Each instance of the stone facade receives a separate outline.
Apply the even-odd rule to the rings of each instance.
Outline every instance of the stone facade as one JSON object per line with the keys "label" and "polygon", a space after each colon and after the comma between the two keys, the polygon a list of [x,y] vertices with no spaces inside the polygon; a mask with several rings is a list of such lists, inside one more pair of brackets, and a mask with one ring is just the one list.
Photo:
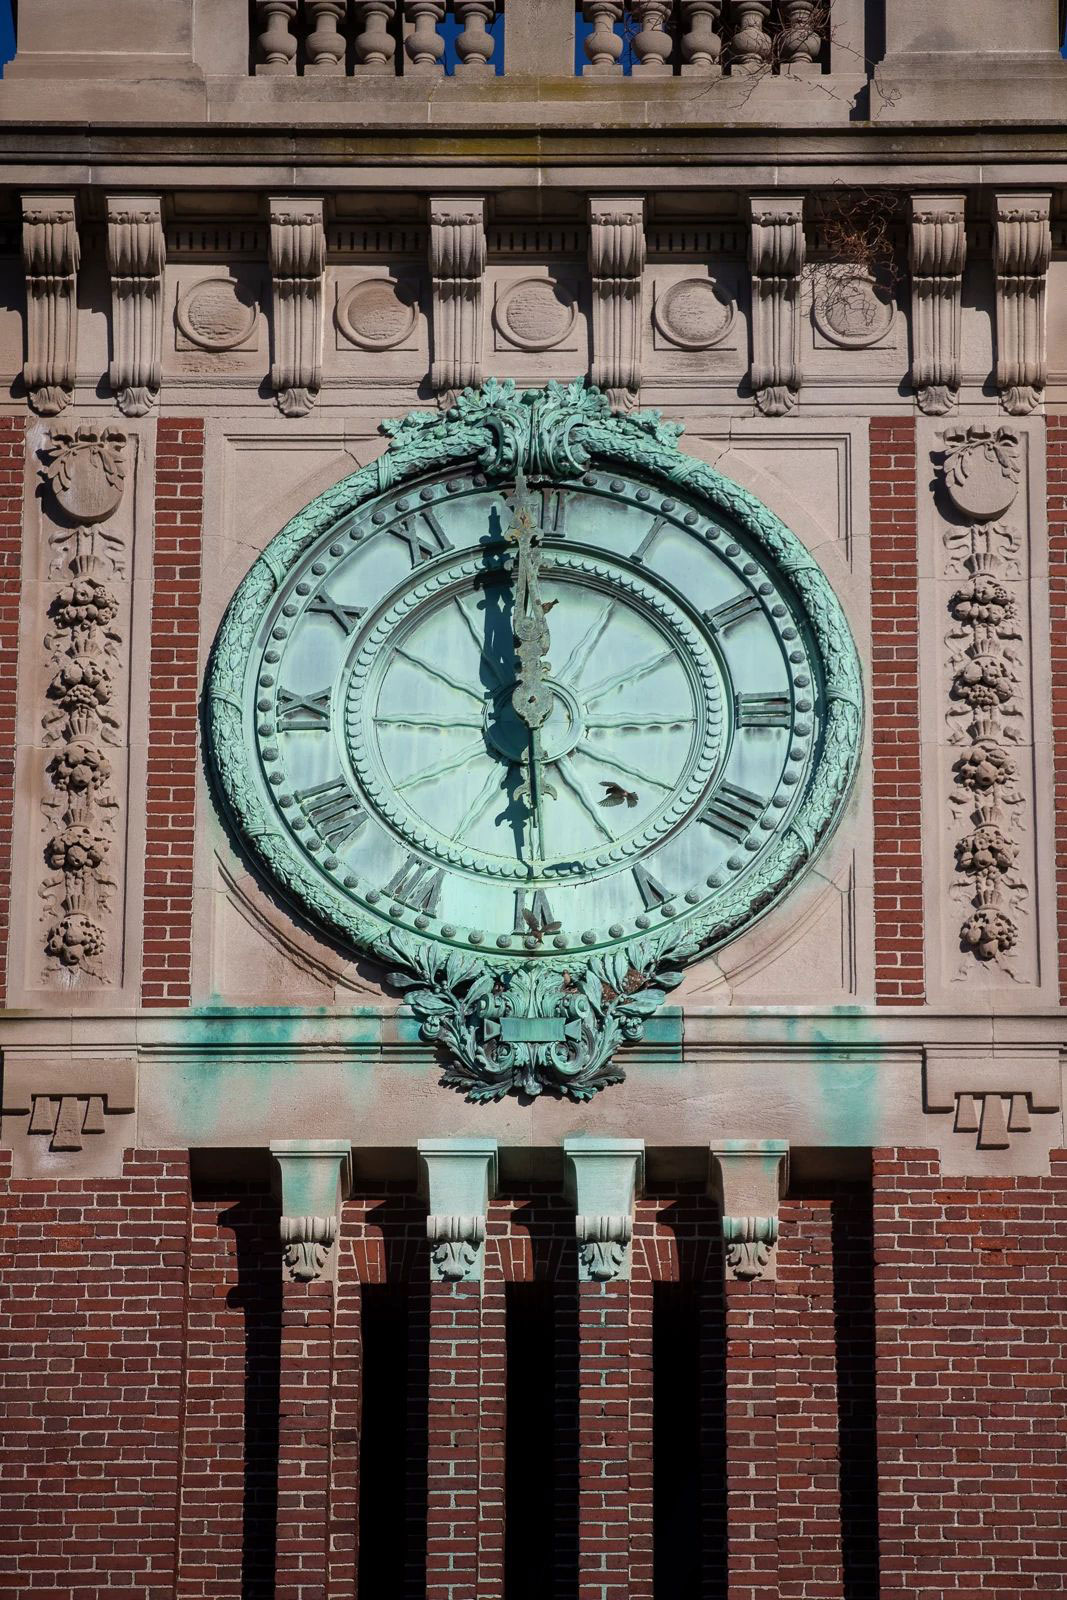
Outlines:
{"label": "stone facade", "polygon": [[[1031,1595],[1065,1577],[1062,1372],[1067,929],[1067,77],[1057,0],[585,3],[568,0],[20,0],[17,53],[0,85],[0,711],[0,1298],[4,1549],[27,1595],[256,1600],[394,1594],[445,1600],[644,1597]],[[211,765],[209,673],[233,594],[282,528],[360,468],[389,488],[399,445],[381,423],[416,412],[457,430],[486,384],[535,389],[579,379],[601,390],[610,428],[683,423],[682,451],[794,537],[838,602],[858,652],[864,711],[858,770],[832,835],[771,908],[690,961],[610,1057],[620,1079],[586,1100],[545,1092],[463,1097],[416,994],[270,878],[262,837],[242,837]],[[568,1037],[560,1016],[501,1005],[496,1034],[543,1047]],[[543,893],[514,933],[531,953],[554,930]],[[596,1003],[623,1007],[643,974],[626,966]],[[325,616],[346,632],[357,611],[324,593]],[[645,876],[646,911],[670,897]]]}

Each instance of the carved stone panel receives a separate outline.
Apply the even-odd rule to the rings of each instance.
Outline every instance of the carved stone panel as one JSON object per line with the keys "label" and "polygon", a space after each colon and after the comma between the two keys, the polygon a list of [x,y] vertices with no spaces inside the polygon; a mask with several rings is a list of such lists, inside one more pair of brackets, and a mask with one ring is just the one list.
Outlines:
{"label": "carved stone panel", "polygon": [[[131,693],[131,681],[142,669],[146,611],[135,617],[135,488],[141,440],[126,430],[95,420],[43,425],[36,440],[34,498],[27,518],[25,574],[20,632],[20,714],[18,728],[18,787],[25,800],[16,817],[14,873],[27,892],[16,902],[9,969],[11,998],[31,1005],[61,993],[80,1006],[114,1004],[129,977],[128,924],[137,907],[132,904],[128,842],[132,811],[142,807],[144,692]],[[134,881],[139,884],[143,863],[135,857]]]}
{"label": "carved stone panel", "polygon": [[1016,1005],[1031,1002],[1054,979],[1042,960],[1048,945],[1046,867],[1052,838],[1046,810],[1051,786],[1042,681],[1048,674],[1039,664],[1048,625],[1042,620],[1043,563],[1030,481],[1035,438],[1019,428],[981,423],[929,430],[936,491],[924,508],[930,567],[923,589],[923,682],[931,686],[923,705],[929,791],[924,797],[928,870],[937,881],[928,883],[927,899],[940,930],[930,962],[930,990],[955,1005],[985,1004],[989,989],[1007,989]]}
{"label": "carved stone panel", "polygon": [[366,276],[351,284],[337,282],[334,315],[338,348],[355,348],[369,352],[417,349],[421,312],[418,280],[411,275],[399,278],[382,271],[372,276]]}

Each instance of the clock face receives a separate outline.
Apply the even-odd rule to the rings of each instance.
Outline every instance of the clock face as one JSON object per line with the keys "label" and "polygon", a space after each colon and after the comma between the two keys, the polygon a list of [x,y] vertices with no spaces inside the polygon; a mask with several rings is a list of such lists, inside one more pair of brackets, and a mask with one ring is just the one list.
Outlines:
{"label": "clock face", "polygon": [[[472,465],[420,474],[348,507],[336,490],[332,512],[281,563],[264,556],[239,595],[241,670],[228,669],[229,732],[213,739],[224,790],[250,842],[292,896],[334,930],[367,944],[387,928],[500,961],[592,956],[688,918],[713,929],[719,906],[751,903],[753,915],[773,898],[784,839],[805,837],[800,814],[817,780],[829,704],[824,663],[811,615],[764,547],[700,494],[665,488],[648,473],[597,464],[572,478],[490,479]],[[536,550],[535,600],[521,590],[516,508],[524,510]],[[520,608],[536,612],[539,653],[524,668],[517,646]],[[532,673],[541,711],[523,714]],[[244,736],[234,748],[234,717]]]}

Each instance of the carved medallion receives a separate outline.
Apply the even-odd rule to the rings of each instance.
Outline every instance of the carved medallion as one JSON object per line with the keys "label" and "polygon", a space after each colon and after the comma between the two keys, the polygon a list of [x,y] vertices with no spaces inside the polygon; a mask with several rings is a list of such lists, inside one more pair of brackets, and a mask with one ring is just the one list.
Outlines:
{"label": "carved medallion", "polygon": [[693,278],[674,283],[661,293],[657,293],[653,310],[653,318],[657,329],[664,338],[679,348],[689,350],[704,350],[722,343],[732,328],[736,312],[735,303],[712,278]]}
{"label": "carved medallion", "polygon": [[863,348],[876,345],[887,337],[893,326],[896,310],[893,300],[870,273],[850,268],[828,268],[818,270],[812,304],[812,314],[816,327],[825,339],[842,348]]}
{"label": "carved medallion", "polygon": [[549,350],[561,344],[572,333],[577,317],[577,308],[574,298],[562,284],[547,278],[529,277],[513,284],[500,294],[494,308],[494,320],[498,331],[507,342],[521,350],[532,351]]}
{"label": "carved medallion", "polygon": [[981,425],[945,430],[944,485],[953,505],[968,518],[983,522],[994,520],[1004,514],[1013,504],[1018,495],[1021,471],[1020,437],[1014,429],[1006,427],[994,429]]}
{"label": "carved medallion", "polygon": [[188,289],[178,301],[175,315],[180,331],[190,343],[206,351],[221,352],[234,350],[247,346],[255,331],[258,312],[255,300],[248,288],[222,276],[204,280]]}
{"label": "carved medallion", "polygon": [[414,331],[419,313],[417,286],[411,282],[402,282],[390,277],[369,279],[356,284],[338,299],[335,314],[337,327],[343,336],[358,347],[369,350],[385,350],[399,347]]}
{"label": "carved medallion", "polygon": [[67,521],[83,525],[102,523],[114,514],[122,500],[125,472],[124,456],[126,437],[119,430],[86,423],[78,426],[76,430],[54,427],[47,452],[52,459],[44,474],[58,505]]}

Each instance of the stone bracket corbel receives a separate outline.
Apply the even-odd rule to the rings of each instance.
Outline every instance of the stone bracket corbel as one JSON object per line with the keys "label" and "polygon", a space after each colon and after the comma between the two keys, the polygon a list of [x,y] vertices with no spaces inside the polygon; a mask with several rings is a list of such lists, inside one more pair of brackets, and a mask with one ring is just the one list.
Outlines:
{"label": "stone bracket corbel", "polygon": [[270,226],[270,267],[272,283],[272,354],[271,381],[279,411],[290,417],[305,415],[313,408],[321,386],[326,248],[323,199],[271,197],[269,204]]}
{"label": "stone bracket corbel", "polygon": [[55,1170],[48,1158],[62,1155],[64,1176],[90,1178],[117,1175],[121,1170],[123,1148],[136,1142],[135,1132],[124,1120],[136,1112],[137,1065],[133,1059],[42,1061],[33,1056],[22,1058],[9,1051],[5,1063],[0,1100],[0,1143],[13,1151],[13,1175],[20,1178],[36,1176],[39,1171]]}
{"label": "stone bracket corbel", "polygon": [[711,1149],[711,1187],[722,1205],[722,1227],[727,1273],[737,1280],[776,1277],[776,1247],[779,1231],[779,1204],[788,1184],[789,1146],[785,1140],[768,1139],[759,1141],[732,1140]]}
{"label": "stone bracket corbel", "polygon": [[997,194],[995,202],[994,263],[995,274],[997,350],[996,381],[1004,409],[1011,415],[1027,415],[1041,403],[1047,376],[1046,291],[1052,248],[1050,217],[1051,192],[1038,193]]}
{"label": "stone bracket corbel", "polygon": [[418,1142],[420,1192],[428,1202],[427,1235],[431,1245],[430,1260],[431,1281],[441,1283],[480,1282],[483,1274],[488,1204],[497,1191],[497,1140],[483,1137],[432,1138]]}
{"label": "stone bracket corbel", "polygon": [[912,313],[911,333],[912,349],[911,380],[920,410],[929,415],[946,415],[956,402],[962,376],[961,357],[962,285],[966,254],[965,196],[943,194],[911,196],[910,261]]}
{"label": "stone bracket corbel", "polygon": [[589,263],[592,282],[592,383],[606,391],[614,410],[627,411],[635,405],[641,386],[642,292],[646,253],[644,197],[589,197]]}
{"label": "stone bracket corbel", "polygon": [[[948,1046],[927,1046],[924,1055],[924,1110],[926,1114],[953,1118],[942,1151],[942,1170],[949,1175],[981,1175],[991,1168],[1006,1175],[1047,1175],[1050,1169],[1049,1151],[1062,1141],[1062,1074],[1058,1046],[1011,1046],[985,1051]],[[1039,1130],[1034,1123],[1035,1116],[1043,1125]]]}
{"label": "stone bracket corbel", "polygon": [[767,417],[788,414],[797,404],[802,381],[800,346],[800,292],[806,254],[803,197],[753,197],[751,203],[749,258],[752,281],[752,351],[751,384],[758,410]]}
{"label": "stone bracket corbel", "polygon": [[23,373],[31,405],[40,415],[55,416],[71,402],[75,388],[77,348],[77,275],[81,257],[74,196],[22,195],[22,248],[27,300],[27,355]]}
{"label": "stone bracket corbel", "polygon": [[158,395],[161,382],[163,286],[165,243],[160,196],[125,195],[107,198],[107,262],[111,283],[112,311],[112,354],[109,377],[120,410],[129,417],[146,415]]}
{"label": "stone bracket corbel", "polygon": [[458,391],[482,384],[483,326],[483,289],[487,252],[484,197],[431,197],[429,204],[429,246],[432,293],[433,357],[430,382],[443,408],[452,404]]}
{"label": "stone bracket corbel", "polygon": [[564,1139],[565,1193],[575,1206],[579,1281],[600,1283],[629,1279],[631,1272],[634,1202],[644,1182],[644,1140],[576,1135]]}
{"label": "stone bracket corbel", "polygon": [[307,1139],[270,1141],[270,1151],[275,1163],[275,1177],[281,1200],[280,1234],[286,1267],[292,1280],[306,1283],[322,1277],[339,1230],[341,1204],[351,1191],[352,1173],[352,1149],[348,1140]]}

